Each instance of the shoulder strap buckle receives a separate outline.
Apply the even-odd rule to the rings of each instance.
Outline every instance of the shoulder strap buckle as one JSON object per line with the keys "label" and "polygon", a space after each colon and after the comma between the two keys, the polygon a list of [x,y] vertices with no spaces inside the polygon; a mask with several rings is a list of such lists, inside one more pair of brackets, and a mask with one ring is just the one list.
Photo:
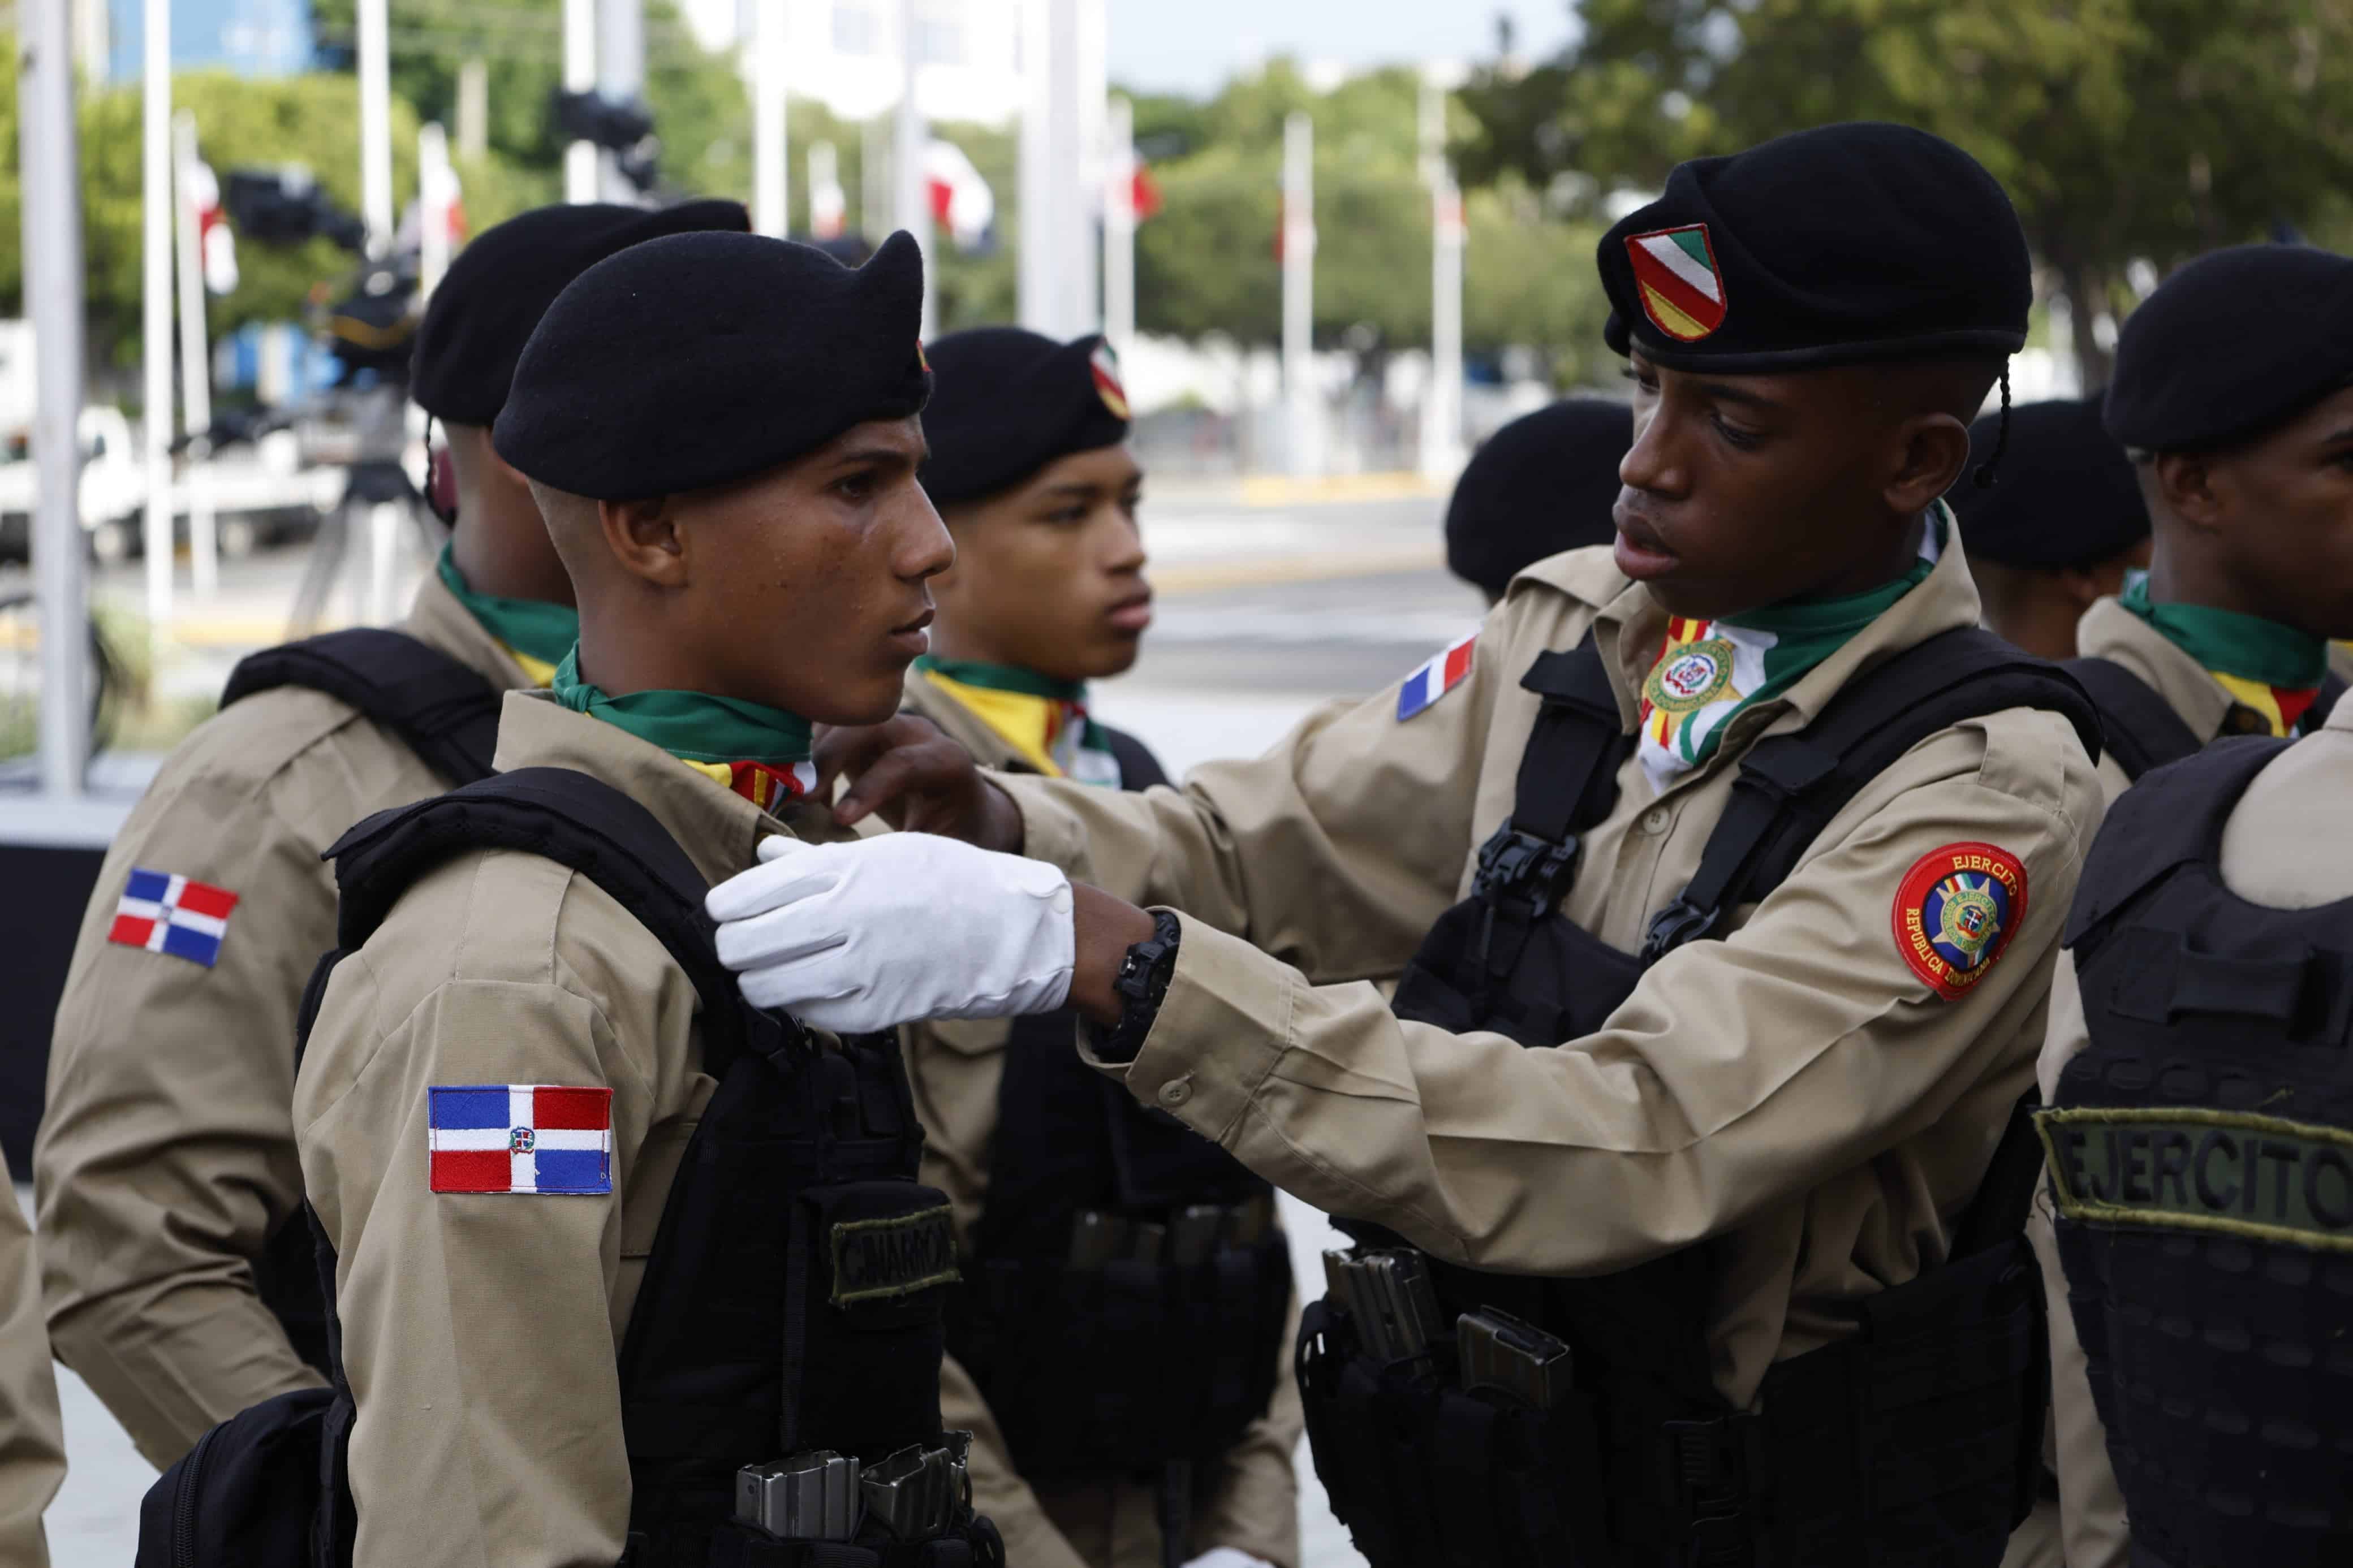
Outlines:
{"label": "shoulder strap buckle", "polygon": [[1660,910],[1646,928],[1644,942],[1638,958],[1646,968],[1683,945],[1711,934],[1722,919],[1722,906],[1702,907],[1690,901],[1687,891]]}
{"label": "shoulder strap buckle", "polygon": [[1481,847],[1472,895],[1494,907],[1509,903],[1531,919],[1539,918],[1551,908],[1572,878],[1582,843],[1576,834],[1557,842],[1518,829],[1508,817]]}

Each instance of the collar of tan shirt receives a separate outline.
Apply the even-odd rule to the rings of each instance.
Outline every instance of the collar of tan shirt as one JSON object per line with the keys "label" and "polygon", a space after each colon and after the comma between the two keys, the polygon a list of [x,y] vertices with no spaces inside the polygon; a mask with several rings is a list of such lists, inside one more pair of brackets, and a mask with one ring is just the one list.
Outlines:
{"label": "collar of tan shirt", "polygon": [[[1804,729],[1836,693],[1856,676],[1935,635],[1979,622],[1980,600],[1966,563],[1958,524],[1951,524],[1944,549],[1926,579],[1780,695],[1739,712],[1730,721],[1713,757],[1677,778],[1663,794],[1672,795],[1715,774],[1764,735]],[[1669,616],[1644,587],[1618,571],[1606,550],[1586,550],[1554,557],[1521,574],[1597,606],[1594,626],[1626,731],[1639,723],[1642,685],[1662,648]]]}
{"label": "collar of tan shirt", "polygon": [[2219,736],[2235,702],[2202,665],[2147,621],[2125,608],[2116,596],[2105,596],[2094,602],[2079,622],[2076,637],[2081,656],[2105,658],[2122,667],[2148,685],[2201,741]]}
{"label": "collar of tan shirt", "polygon": [[781,832],[819,843],[852,836],[833,826],[828,810],[812,802],[795,802],[778,819],[668,752],[603,721],[566,710],[544,690],[509,691],[501,710],[494,766],[500,773],[530,766],[565,767],[587,773],[623,791],[648,809],[683,848],[700,874],[714,884],[753,865],[759,839]]}
{"label": "collar of tan shirt", "polygon": [[933,722],[973,757],[980,766],[1000,771],[1035,772],[1008,742],[979,715],[926,677],[919,668],[911,665],[904,679],[902,708]]}
{"label": "collar of tan shirt", "polygon": [[510,651],[474,617],[441,581],[438,573],[428,571],[424,576],[401,629],[476,671],[501,690],[522,690],[536,685]]}

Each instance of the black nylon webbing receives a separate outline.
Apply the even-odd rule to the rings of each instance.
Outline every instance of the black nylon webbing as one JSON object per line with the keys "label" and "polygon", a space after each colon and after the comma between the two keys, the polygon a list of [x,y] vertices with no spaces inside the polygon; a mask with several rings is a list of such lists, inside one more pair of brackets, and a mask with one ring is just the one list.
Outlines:
{"label": "black nylon webbing", "polygon": [[1548,651],[1539,655],[1521,682],[1544,700],[1517,773],[1512,822],[1521,831],[1557,844],[1601,821],[1614,803],[1616,773],[1631,746],[1631,737],[1622,732],[1619,707],[1593,633],[1589,632],[1574,653]]}
{"label": "black nylon webbing", "polygon": [[501,692],[477,671],[412,636],[387,628],[356,627],[316,637],[250,655],[234,669],[220,699],[223,707],[261,691],[288,686],[320,691],[349,705],[396,734],[410,750],[452,784],[469,784],[491,774]]}
{"label": "black nylon webbing", "polygon": [[2103,658],[2085,657],[2067,661],[2061,667],[2075,679],[2090,695],[2099,713],[2107,752],[2118,763],[2130,781],[2137,782],[2145,773],[2196,753],[2204,742],[2153,689],[2119,664]]}

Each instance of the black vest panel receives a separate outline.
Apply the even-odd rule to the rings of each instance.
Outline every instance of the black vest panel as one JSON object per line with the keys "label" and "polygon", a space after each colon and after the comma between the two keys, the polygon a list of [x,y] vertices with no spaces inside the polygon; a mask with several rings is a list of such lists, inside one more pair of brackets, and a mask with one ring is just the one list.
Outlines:
{"label": "black vest panel", "polygon": [[[1716,1276],[1704,1244],[1608,1277],[1549,1279],[1486,1274],[1414,1253],[1435,1331],[1423,1352],[1386,1363],[1366,1348],[1377,1337],[1331,1297],[1312,1306],[1301,1333],[1300,1376],[1318,1472],[1373,1568],[1505,1563],[1547,1568],[1599,1563],[1992,1565],[2031,1500],[2047,1379],[2035,1270],[2021,1233],[2040,1152],[2021,1110],[1944,1267],[1858,1303],[1857,1334],[1771,1370],[1757,1414],[1729,1411],[1715,1388],[1705,1331]],[[1481,849],[1472,896],[1439,920],[1396,993],[1398,1015],[1459,1032],[1489,1029],[1541,1049],[1591,1033],[1625,1000],[1648,967],[1778,887],[1822,828],[1867,784],[1927,736],[1972,718],[2022,706],[2063,715],[2095,758],[2099,733],[2090,701],[2064,674],[1972,627],[1931,637],[1847,685],[1803,731],[1763,739],[1749,751],[1690,885],[1651,921],[1641,952],[1615,950],[1557,911],[1577,873],[1580,837],[1609,816],[1631,747],[1596,642],[1539,657],[1522,682],[1544,700],[1521,765],[1513,814]],[[1567,1359],[1552,1403],[1539,1407],[1474,1378],[1457,1319],[1486,1309],[1549,1336]],[[1348,1224],[1365,1249],[1401,1247],[1377,1226]]]}
{"label": "black vest panel", "polygon": [[[1065,1010],[1016,1020],[1005,1053],[987,1199],[965,1267],[967,1285],[949,1312],[949,1348],[981,1389],[1023,1476],[1061,1479],[1151,1477],[1171,1464],[1209,1462],[1230,1448],[1271,1404],[1293,1281],[1285,1237],[1272,1223],[1272,1190],[1219,1147],[1085,1065],[1073,1049],[1078,1016]],[[1126,789],[1167,782],[1138,741],[1112,732]]]}
{"label": "black vest panel", "polygon": [[2290,742],[2232,739],[2148,778],[2113,806],[2086,863],[2067,934],[2078,968],[2090,1045],[2063,1068],[2052,1110],[2042,1113],[2068,1292],[2131,1528],[2135,1563],[2196,1568],[2247,1563],[2307,1568],[2353,1562],[2353,899],[2306,910],[2269,910],[2230,892],[2219,875],[2221,836],[2250,781]]}
{"label": "black vest panel", "polygon": [[[220,698],[223,708],[261,691],[284,687],[318,690],[344,702],[389,731],[451,785],[459,785],[490,776],[501,693],[480,674],[439,650],[405,633],[385,628],[361,627],[329,633],[251,654],[235,667]],[[298,1212],[280,1223],[252,1264],[258,1292],[282,1326],[298,1355],[324,1376],[328,1372],[325,1316],[311,1229]]]}
{"label": "black vest panel", "polygon": [[2063,667],[2082,684],[2097,707],[2107,755],[2116,760],[2129,781],[2137,782],[2146,773],[2194,754],[2204,744],[2157,691],[2121,665],[2104,658],[2085,657],[2068,661]]}
{"label": "black vest panel", "polygon": [[871,1519],[855,1543],[782,1542],[733,1521],[737,1468],[826,1447],[873,1463],[911,1444],[940,1445],[941,1301],[956,1271],[945,1196],[915,1182],[922,1138],[894,1034],[848,1037],[830,1049],[789,1017],[750,1007],[719,960],[701,895],[708,889],[683,851],[643,806],[603,782],[569,769],[531,767],[364,821],[333,847],[341,895],[338,952],[323,963],[305,1005],[305,1036],[333,960],[360,947],[410,884],[454,855],[499,847],[554,858],[596,883],[659,939],[700,994],[705,1072],[719,1081],[681,1161],[619,1354],[623,1430],[632,1474],[632,1568],[958,1568],[994,1562],[1000,1551],[986,1521],[970,1520],[946,1539],[893,1543]]}

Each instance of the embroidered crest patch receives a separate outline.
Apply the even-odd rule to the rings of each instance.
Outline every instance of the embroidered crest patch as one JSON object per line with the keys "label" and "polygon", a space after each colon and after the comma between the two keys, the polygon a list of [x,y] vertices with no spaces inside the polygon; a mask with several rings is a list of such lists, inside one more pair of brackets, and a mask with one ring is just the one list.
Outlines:
{"label": "embroidered crest patch", "polygon": [[438,1193],[603,1194],[611,1192],[611,1090],[606,1088],[490,1084],[428,1087],[429,1190]]}
{"label": "embroidered crest patch", "polygon": [[1918,859],[1903,879],[1893,907],[1893,930],[1898,950],[1907,964],[1940,996],[1951,1000],[1963,994],[1989,971],[2023,920],[2029,891],[2024,867],[2014,855],[1986,843],[1964,842],[1947,846]]}
{"label": "embroidered crest patch", "polygon": [[1717,636],[1694,642],[1655,665],[1645,682],[1644,696],[1652,708],[1670,713],[1685,713],[1704,708],[1721,695],[1733,679],[1736,652],[1728,639]]}
{"label": "embroidered crest patch", "polygon": [[1408,676],[1400,687],[1396,711],[1397,720],[1403,722],[1426,710],[1464,680],[1472,669],[1476,632],[1459,639]]}
{"label": "embroidered crest patch", "polygon": [[1106,407],[1117,419],[1127,420],[1132,417],[1130,407],[1120,375],[1116,354],[1108,342],[1096,344],[1091,356],[1090,365],[1095,389]]}
{"label": "embroidered crest patch", "polygon": [[1710,335],[1725,322],[1726,308],[1721,271],[1714,256],[1705,224],[1694,224],[1627,237],[1626,242],[1643,310],[1654,326],[1677,341],[1694,342]]}
{"label": "embroidered crest patch", "polygon": [[216,963],[231,913],[241,896],[233,891],[181,876],[142,868],[132,868],[106,940],[175,956],[208,968]]}

